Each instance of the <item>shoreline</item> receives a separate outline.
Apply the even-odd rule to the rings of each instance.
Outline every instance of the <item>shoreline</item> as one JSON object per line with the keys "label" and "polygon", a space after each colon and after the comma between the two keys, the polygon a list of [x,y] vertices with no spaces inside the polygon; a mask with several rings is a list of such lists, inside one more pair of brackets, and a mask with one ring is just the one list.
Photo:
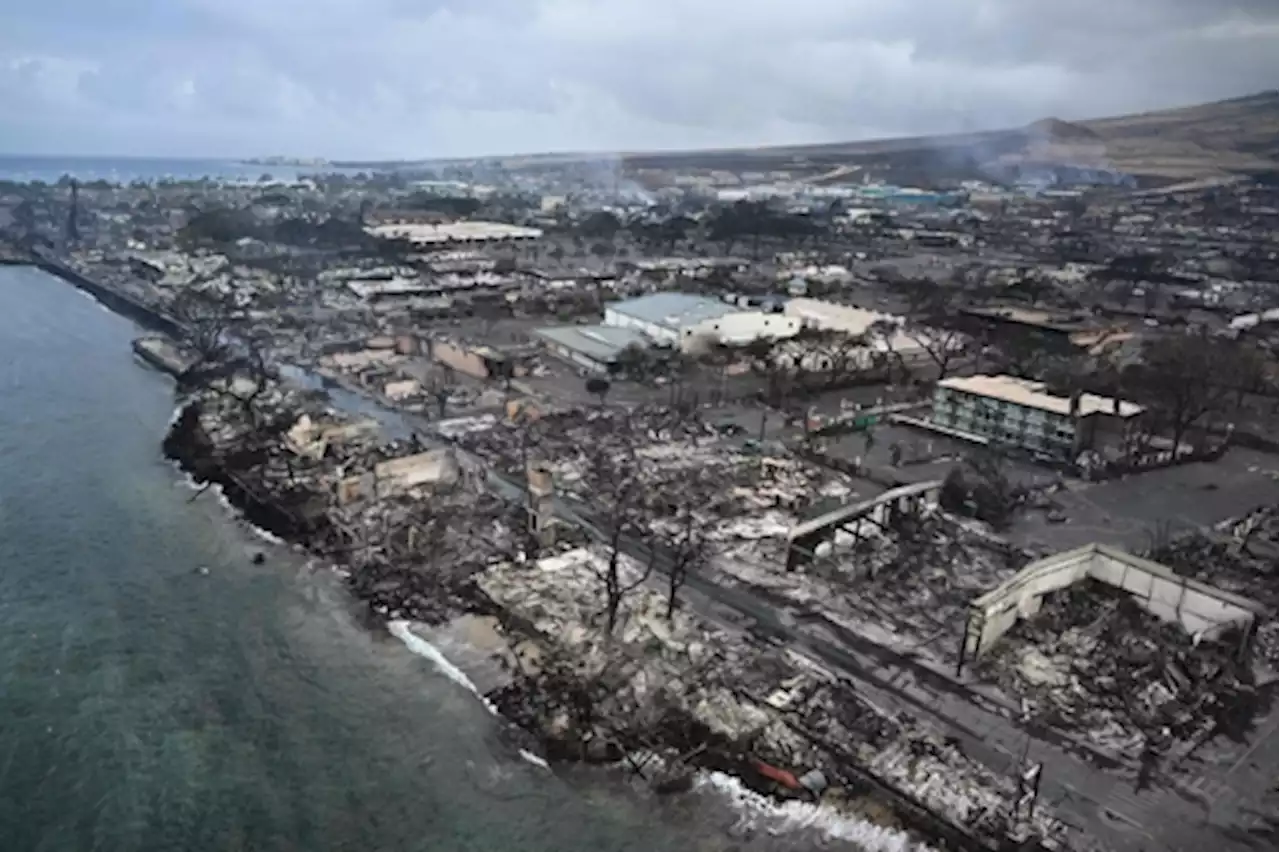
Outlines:
{"label": "shoreline", "polygon": [[[212,483],[218,487],[221,502],[230,507],[262,538],[269,537],[338,566],[345,564],[329,555],[318,553],[311,547],[313,538],[319,531],[282,504],[280,496],[265,493],[194,446],[177,446],[171,442],[192,409],[189,403],[175,410],[164,444],[166,457],[178,462],[180,469],[196,484]],[[890,813],[899,812],[893,803],[911,806],[895,820],[900,825],[915,824],[931,840],[925,841],[915,829],[907,831],[884,826],[863,817],[858,811],[850,812],[820,802],[803,802],[798,799],[766,794],[752,787],[741,770],[732,771],[737,761],[730,765],[702,760],[683,789],[704,782],[709,773],[717,773],[739,785],[744,794],[761,797],[764,802],[783,802],[778,807],[806,804],[827,819],[861,825],[879,832],[896,833],[894,845],[881,847],[887,850],[928,849],[934,842],[941,848],[974,849],[993,849],[989,842],[968,833],[949,818],[932,812],[918,800],[892,787],[888,787]],[[359,569],[338,570],[352,599],[368,606],[373,617],[393,636],[389,624],[399,621],[431,631],[441,622],[459,614],[456,600],[425,607],[425,612],[417,612],[402,588],[388,589],[376,578],[361,585],[362,574]],[[469,689],[493,712],[518,729],[539,736],[511,708],[498,706],[472,684]],[[34,265],[83,291],[115,313],[122,313],[83,284],[92,280],[78,273],[73,276]],[[461,671],[425,638],[415,633],[416,639],[432,650],[424,655],[445,675]],[[503,607],[480,592],[484,600],[468,599],[462,608],[463,612],[475,612],[491,615]],[[589,755],[571,748],[562,750],[549,747],[546,751],[551,761],[583,762]],[[584,762],[617,765],[628,753],[620,749],[601,755],[597,753]],[[525,636],[538,635],[531,625],[510,622],[520,618],[511,612],[501,621]],[[547,762],[545,758],[530,752],[520,756],[530,762]],[[410,599],[416,590],[409,589],[407,594]],[[129,313],[123,313],[128,318],[137,320]]]}

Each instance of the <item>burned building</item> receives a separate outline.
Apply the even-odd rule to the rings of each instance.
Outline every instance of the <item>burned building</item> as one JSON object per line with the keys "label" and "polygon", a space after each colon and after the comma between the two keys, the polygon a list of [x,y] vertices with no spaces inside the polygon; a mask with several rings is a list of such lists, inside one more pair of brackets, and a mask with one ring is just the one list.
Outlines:
{"label": "burned building", "polygon": [[1181,574],[1169,567],[1104,545],[1094,544],[1036,561],[971,603],[959,662],[1021,704],[1025,714],[1086,738],[1095,750],[1135,759],[1154,748],[1161,752],[1212,734],[1241,735],[1265,704],[1255,685],[1268,649],[1255,647],[1254,636],[1264,622],[1274,624],[1274,614],[1258,603]]}

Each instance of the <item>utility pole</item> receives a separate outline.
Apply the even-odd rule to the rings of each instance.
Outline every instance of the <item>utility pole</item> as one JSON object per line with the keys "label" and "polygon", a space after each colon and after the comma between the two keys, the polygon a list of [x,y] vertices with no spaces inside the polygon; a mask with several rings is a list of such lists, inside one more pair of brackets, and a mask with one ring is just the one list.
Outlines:
{"label": "utility pole", "polygon": [[1017,782],[1017,792],[1013,810],[1013,819],[1015,823],[1022,822],[1029,823],[1032,818],[1040,786],[1043,764],[1038,762],[1028,762],[1027,757],[1032,743],[1029,735],[1019,762]]}

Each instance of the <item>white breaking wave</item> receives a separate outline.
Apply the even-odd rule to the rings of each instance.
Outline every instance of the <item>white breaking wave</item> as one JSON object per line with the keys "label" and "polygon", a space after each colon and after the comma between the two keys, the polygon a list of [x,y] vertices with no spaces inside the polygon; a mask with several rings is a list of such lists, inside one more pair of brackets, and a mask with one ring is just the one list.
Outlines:
{"label": "white breaking wave", "polygon": [[[477,698],[482,705],[494,716],[499,716],[497,708],[481,694],[475,685],[464,672],[448,660],[440,650],[412,630],[411,622],[404,620],[395,620],[388,623],[388,630],[403,642],[410,651],[426,658],[447,678],[465,689]],[[521,747],[517,752],[521,758],[531,764],[550,771],[550,766],[545,759]]]}
{"label": "white breaking wave", "polygon": [[266,542],[275,545],[284,546],[289,545],[287,541],[269,531],[255,525],[245,522],[248,529],[256,536]]}
{"label": "white breaking wave", "polygon": [[117,313],[109,308],[99,300],[97,296],[87,291],[73,285],[74,291],[95,304],[101,311],[115,316]]}
{"label": "white breaking wave", "polygon": [[214,483],[210,490],[216,493],[218,502],[240,518],[246,527],[256,536],[269,543],[277,545],[287,545],[285,540],[268,531],[249,522],[245,517],[226,496],[221,484]]}
{"label": "white breaking wave", "polygon": [[[912,841],[905,832],[880,826],[852,816],[837,813],[832,809],[801,801],[776,802],[746,788],[735,778],[719,771],[699,775],[695,787],[713,790],[728,800],[742,814],[750,827],[763,827],[772,834],[809,829],[817,831],[828,837],[855,843],[868,852],[935,852],[932,847]],[[754,817],[761,817],[766,825],[758,826]]]}
{"label": "white breaking wave", "polygon": [[541,757],[525,749],[519,749],[519,755],[528,762],[536,766],[549,770],[550,768],[548,762]]}
{"label": "white breaking wave", "polygon": [[464,672],[452,663],[431,643],[413,632],[410,622],[405,620],[395,620],[388,623],[388,630],[399,639],[414,653],[427,659],[446,677],[470,692],[494,715],[499,715],[496,707],[484,697]]}
{"label": "white breaking wave", "polygon": [[[214,482],[208,489],[216,495],[218,502],[243,523],[246,528],[256,536],[265,541],[274,545],[289,545],[285,540],[267,530],[248,522],[243,513],[238,510],[225,495],[221,485]],[[178,467],[184,485],[190,490],[197,492],[203,491],[205,486],[199,483],[187,472]]]}

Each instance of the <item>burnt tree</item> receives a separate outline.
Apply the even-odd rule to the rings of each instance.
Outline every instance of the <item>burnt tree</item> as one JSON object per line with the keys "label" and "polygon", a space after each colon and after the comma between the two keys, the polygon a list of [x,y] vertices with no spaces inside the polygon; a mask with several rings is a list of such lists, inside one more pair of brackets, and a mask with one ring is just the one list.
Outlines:
{"label": "burnt tree", "polygon": [[201,292],[188,289],[179,293],[169,305],[169,312],[182,328],[185,335],[183,342],[197,359],[188,370],[194,378],[207,369],[216,367],[231,356],[229,337],[233,325],[230,306],[224,302]]}
{"label": "burnt tree", "polygon": [[693,502],[685,501],[673,506],[672,514],[676,524],[676,533],[671,546],[667,582],[666,619],[671,622],[678,604],[678,596],[691,574],[697,571],[706,561],[709,555],[709,544],[701,523],[696,516]]}
{"label": "burnt tree", "polygon": [[972,340],[955,326],[955,318],[964,304],[977,300],[980,295],[977,285],[961,281],[945,284],[926,279],[909,279],[898,286],[905,303],[904,319],[899,328],[899,334],[883,338],[890,347],[895,340],[901,345],[907,342],[920,350],[934,366],[939,380],[946,378],[953,369],[973,352]]}
{"label": "burnt tree", "polygon": [[963,464],[953,467],[944,480],[939,496],[940,505],[947,511],[972,517],[990,524],[993,529],[999,530],[1007,527],[1026,496],[1025,489],[1013,483],[1008,477],[1004,463],[999,456],[992,452],[980,451],[968,455]]}
{"label": "burnt tree", "polygon": [[[622,452],[611,451],[605,436],[601,436],[590,459],[588,479],[592,484],[596,500],[598,527],[606,541],[607,555],[603,566],[592,564],[592,569],[601,584],[605,597],[605,636],[612,637],[616,629],[622,604],[627,597],[647,581],[655,568],[658,554],[651,543],[643,570],[636,574],[624,571],[624,549],[642,529],[635,519],[642,496],[643,487],[633,446],[628,441]],[[620,429],[629,436],[628,424],[623,424]],[[618,425],[602,419],[603,424]]]}
{"label": "burnt tree", "polygon": [[1152,409],[1157,421],[1168,430],[1175,458],[1184,439],[1192,429],[1207,423],[1211,415],[1224,413],[1236,396],[1233,383],[1240,371],[1246,369],[1245,358],[1235,344],[1202,333],[1162,337],[1148,343],[1143,349],[1143,363],[1132,368],[1124,378],[1125,385],[1135,389],[1142,400]]}

